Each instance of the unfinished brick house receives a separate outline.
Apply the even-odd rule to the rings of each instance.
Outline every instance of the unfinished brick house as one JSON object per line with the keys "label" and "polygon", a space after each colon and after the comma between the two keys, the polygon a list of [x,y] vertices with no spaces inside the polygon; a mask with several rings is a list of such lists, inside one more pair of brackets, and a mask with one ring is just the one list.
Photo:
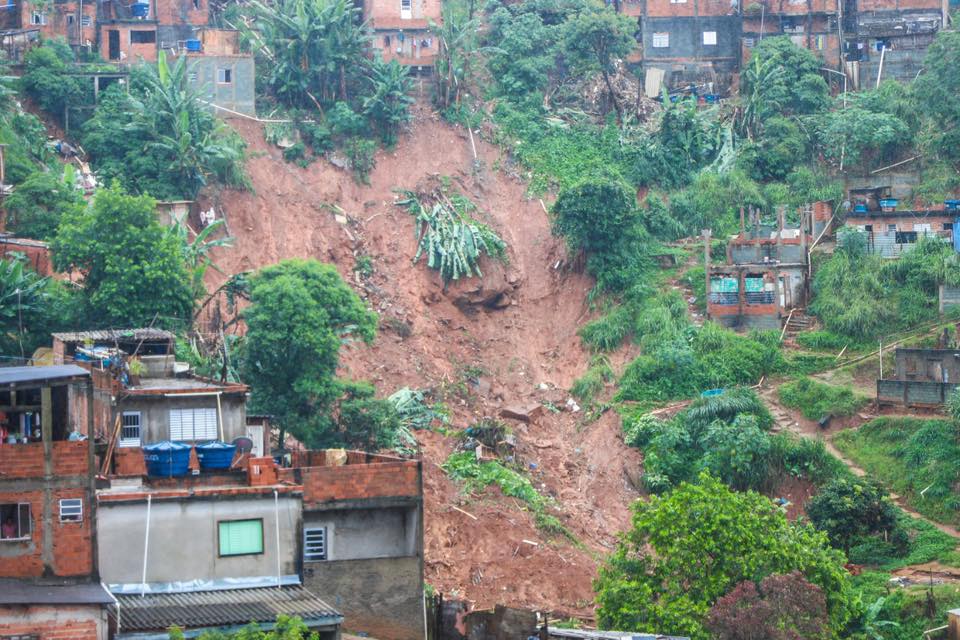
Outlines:
{"label": "unfinished brick house", "polygon": [[[107,441],[115,431],[120,435],[114,460],[119,472],[142,473],[141,445],[167,440],[189,442],[216,440],[228,442],[249,435],[245,418],[248,387],[238,383],[222,383],[190,374],[184,365],[176,363],[174,351],[174,335],[164,329],[107,330],[53,334],[53,355],[55,363],[74,363],[91,370],[94,382],[93,414],[95,434]],[[85,398],[71,398],[71,411],[80,416],[86,411]],[[143,372],[137,376],[130,375],[130,360],[138,361]],[[258,451],[268,450],[264,442],[257,442]],[[259,438],[268,437],[260,430]]]}
{"label": "unfinished brick house", "polygon": [[23,637],[39,640],[106,640],[108,636],[107,606],[114,600],[99,583],[96,550],[95,456],[93,439],[84,439],[92,430],[92,415],[74,422],[68,410],[70,392],[92,397],[93,390],[90,372],[75,365],[0,368],[0,492],[0,637]]}
{"label": "unfinished brick house", "polygon": [[917,242],[924,237],[938,238],[955,244],[954,227],[958,220],[958,211],[946,209],[944,205],[934,209],[914,210],[902,210],[897,208],[898,200],[890,198],[889,188],[852,190],[853,210],[847,213],[845,220],[847,227],[863,233],[867,251],[888,258],[895,258],[915,247]]}
{"label": "unfinished brick house", "polygon": [[795,45],[809,50],[822,59],[825,65],[834,69],[840,69],[841,33],[840,24],[841,0],[747,0],[743,7],[743,24],[742,28],[743,60],[749,59],[749,52],[762,38],[787,35]]}
{"label": "unfinished brick house", "polygon": [[877,401],[881,404],[893,404],[911,407],[937,407],[943,405],[960,383],[960,349],[947,349],[895,348],[895,369],[892,377],[877,379]]}
{"label": "unfinished brick house", "polygon": [[[420,461],[339,450],[293,452],[291,468],[277,468],[273,458],[238,458],[235,468],[170,478],[110,476],[110,486],[99,490],[97,526],[102,578],[119,602],[121,628],[132,638],[161,631],[171,624],[190,624],[190,606],[203,606],[221,626],[242,625],[251,619],[268,621],[278,612],[296,612],[325,638],[334,638],[340,627],[389,640],[410,640],[423,638],[422,543],[422,483]],[[183,531],[190,531],[190,544],[184,544]]]}
{"label": "unfinished brick house", "polygon": [[707,318],[732,328],[778,330],[790,316],[792,310],[802,310],[806,306],[809,290],[809,248],[828,231],[831,209],[828,203],[818,203],[800,213],[800,225],[791,228],[784,225],[785,213],[783,209],[778,211],[778,225],[774,227],[761,225],[758,215],[753,215],[753,226],[748,231],[744,214],[741,210],[741,232],[728,241],[726,262],[722,264],[709,264],[709,235],[705,252],[707,257]]}
{"label": "unfinished brick house", "polygon": [[395,60],[415,70],[426,71],[432,69],[440,46],[439,33],[435,33],[430,24],[442,25],[441,0],[363,0],[362,6],[364,19],[374,31],[373,45],[380,51],[385,61]]}

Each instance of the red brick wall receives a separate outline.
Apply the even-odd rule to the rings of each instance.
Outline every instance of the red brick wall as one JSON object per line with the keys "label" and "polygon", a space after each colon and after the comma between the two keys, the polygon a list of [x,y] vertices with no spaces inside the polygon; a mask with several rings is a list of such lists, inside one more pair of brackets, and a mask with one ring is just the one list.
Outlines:
{"label": "red brick wall", "polygon": [[22,444],[10,444],[0,443],[0,479],[39,477],[44,477],[44,451],[42,443]]}
{"label": "red brick wall", "polygon": [[88,475],[88,454],[89,442],[83,441],[59,441],[53,443],[53,450],[54,472],[57,476]]}
{"label": "red brick wall", "polygon": [[[45,530],[43,516],[44,490],[0,493],[0,504],[12,504],[25,503],[30,505],[32,528],[30,539],[20,542],[2,542],[6,554],[0,564],[0,577],[38,577],[50,572],[59,577],[77,577],[91,574],[94,568],[92,564],[92,540],[89,502],[85,498],[85,491],[79,488],[51,491],[51,516],[49,524],[53,542],[53,557],[49,572],[45,571],[43,554]],[[83,516],[81,522],[60,522],[59,511],[59,500],[70,498],[83,498]]]}
{"label": "red brick wall", "polygon": [[19,635],[37,635],[42,640],[106,640],[107,634],[105,615],[99,605],[84,606],[8,606],[0,607],[0,636]]}
{"label": "red brick wall", "polygon": [[157,21],[163,25],[171,25],[188,24],[196,26],[203,26],[209,23],[209,0],[200,0],[198,9],[194,8],[193,0],[156,0],[155,5]]}
{"label": "red brick wall", "polygon": [[7,256],[11,254],[22,254],[26,257],[28,262],[32,269],[42,276],[50,276],[53,272],[51,264],[50,252],[48,246],[39,246],[31,244],[19,244],[14,241],[6,241],[0,238],[0,256]]}
{"label": "red brick wall", "polygon": [[114,474],[122,476],[139,476],[146,475],[146,467],[143,455],[143,450],[139,447],[119,447],[115,449],[113,456],[114,468]]}
{"label": "red brick wall", "polygon": [[335,467],[311,467],[301,469],[305,504],[336,500],[390,497],[415,497],[420,495],[419,481],[420,463],[416,461],[359,465],[350,465]]}
{"label": "red brick wall", "polygon": [[646,5],[646,13],[647,17],[666,17],[689,16],[694,16],[694,0],[689,0],[686,2],[671,3],[670,0],[647,0]]}

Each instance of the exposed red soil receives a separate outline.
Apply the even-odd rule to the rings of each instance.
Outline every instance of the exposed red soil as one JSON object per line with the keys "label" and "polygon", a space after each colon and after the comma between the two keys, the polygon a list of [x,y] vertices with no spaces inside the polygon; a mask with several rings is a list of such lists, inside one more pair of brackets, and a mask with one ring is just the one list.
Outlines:
{"label": "exposed red soil", "polygon": [[[525,185],[492,168],[500,158],[498,149],[476,140],[483,168],[476,174],[466,131],[444,123],[422,108],[394,151],[380,151],[368,186],[356,185],[350,174],[321,159],[305,169],[283,162],[280,150],[265,143],[260,125],[243,120],[232,123],[249,143],[248,169],[255,191],[211,194],[207,200],[225,213],[235,246],[215,251],[215,262],[226,274],[255,269],[291,257],[313,257],[333,264],[381,315],[381,329],[373,346],[349,346],[341,352],[342,375],[373,381],[384,396],[403,386],[434,389],[448,403],[454,427],[463,427],[482,416],[499,414],[500,407],[546,402],[563,408],[570,384],[586,370],[589,358],[575,332],[590,314],[585,298],[593,283],[587,276],[555,267],[566,258],[562,242],[551,235],[547,215],[539,200],[526,198]],[[592,611],[592,582],[598,561],[615,543],[615,535],[629,524],[629,505],[639,495],[629,480],[638,476],[642,456],[622,443],[618,417],[610,412],[591,424],[580,426],[584,413],[546,411],[533,424],[510,423],[517,437],[517,453],[540,491],[557,498],[558,516],[584,546],[579,548],[564,540],[547,541],[539,532],[524,505],[491,489],[483,496],[467,499],[439,467],[455,446],[455,439],[428,432],[420,433],[425,472],[425,556],[427,581],[445,594],[466,597],[482,607],[500,603],[588,616]],[[480,205],[483,217],[509,244],[509,262],[504,266],[485,261],[483,288],[502,293],[500,310],[454,302],[474,295],[475,280],[443,289],[439,277],[422,263],[411,264],[415,249],[414,226],[409,213],[393,205],[397,188],[411,188],[432,175],[451,176],[454,186]],[[372,257],[374,275],[364,280],[352,272],[357,255]],[[208,285],[215,288],[225,278],[211,269]],[[334,212],[347,215],[348,225],[336,222]],[[475,516],[477,520],[453,509],[454,505]]]}

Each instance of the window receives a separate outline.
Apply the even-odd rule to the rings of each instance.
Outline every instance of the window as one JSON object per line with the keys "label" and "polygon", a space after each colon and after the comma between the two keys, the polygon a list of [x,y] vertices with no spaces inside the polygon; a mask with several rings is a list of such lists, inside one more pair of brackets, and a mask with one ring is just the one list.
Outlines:
{"label": "window", "polygon": [[669,47],[669,33],[665,32],[656,32],[653,34],[652,45],[655,48],[664,48]]}
{"label": "window", "polygon": [[47,25],[47,18],[45,12],[33,11],[31,18],[31,25]]}
{"label": "window", "polygon": [[120,447],[129,447],[140,446],[141,442],[141,412],[138,411],[123,412],[122,416],[121,433],[119,444]]}
{"label": "window", "polygon": [[86,15],[82,15],[80,20],[82,28],[83,27],[87,27],[91,26],[92,23],[91,16]]}
{"label": "window", "polygon": [[232,69],[217,69],[217,84],[228,84],[232,83]]}
{"label": "window", "polygon": [[746,48],[751,49],[755,46],[755,39],[752,37],[744,37],[743,43]]}
{"label": "window", "polygon": [[887,227],[887,231],[890,232],[896,232],[897,230],[897,225],[895,224],[888,224]]}
{"label": "window", "polygon": [[171,409],[169,413],[170,439],[176,441],[197,441],[214,440],[218,437],[216,408],[202,408],[200,409]]}
{"label": "window", "polygon": [[708,46],[713,46],[717,44],[717,31],[704,31],[702,34],[703,41],[703,45]]}
{"label": "window", "polygon": [[82,499],[62,499],[59,501],[60,507],[60,522],[82,522],[83,506]]}
{"label": "window", "polygon": [[318,528],[304,529],[304,543],[303,550],[304,561],[322,561],[327,559],[327,544],[326,527]]}
{"label": "window", "polygon": [[263,524],[262,519],[249,520],[223,521],[218,523],[219,535],[219,556],[232,556],[258,554],[262,554],[264,550],[263,545]]}
{"label": "window", "polygon": [[911,244],[917,242],[917,232],[912,231],[910,232],[897,232],[895,240],[897,244]]}
{"label": "window", "polygon": [[953,229],[953,223],[943,223],[943,230],[946,231],[952,231]]}
{"label": "window", "polygon": [[188,82],[192,83],[196,83],[198,79],[198,73],[195,71],[189,71],[188,74]]}
{"label": "window", "polygon": [[29,539],[31,535],[32,525],[30,504],[26,503],[17,503],[13,504],[6,504],[0,505],[0,540],[16,540]]}
{"label": "window", "polygon": [[151,44],[156,43],[156,31],[130,31],[130,44]]}
{"label": "window", "polygon": [[931,223],[915,223],[913,226],[914,231],[926,234],[931,232]]}
{"label": "window", "polygon": [[39,640],[39,636],[30,634],[21,634],[19,635],[10,635],[0,636],[0,640]]}
{"label": "window", "polygon": [[687,2],[687,0],[670,0],[670,3],[673,4],[683,4]]}
{"label": "window", "polygon": [[193,0],[193,6],[195,10],[200,10],[201,8],[201,0]]}
{"label": "window", "polygon": [[412,18],[412,0],[400,0],[401,19],[408,19]]}
{"label": "window", "polygon": [[67,17],[67,26],[71,26],[75,24],[75,17],[73,14],[69,14],[65,17]]}

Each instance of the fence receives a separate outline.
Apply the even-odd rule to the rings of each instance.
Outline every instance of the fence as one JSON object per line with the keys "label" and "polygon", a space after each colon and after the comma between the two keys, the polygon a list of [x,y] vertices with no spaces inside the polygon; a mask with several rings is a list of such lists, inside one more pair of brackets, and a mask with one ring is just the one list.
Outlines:
{"label": "fence", "polygon": [[935,406],[942,405],[959,385],[955,383],[945,383],[925,381],[895,380],[877,380],[877,403],[894,404],[901,404],[905,406]]}

